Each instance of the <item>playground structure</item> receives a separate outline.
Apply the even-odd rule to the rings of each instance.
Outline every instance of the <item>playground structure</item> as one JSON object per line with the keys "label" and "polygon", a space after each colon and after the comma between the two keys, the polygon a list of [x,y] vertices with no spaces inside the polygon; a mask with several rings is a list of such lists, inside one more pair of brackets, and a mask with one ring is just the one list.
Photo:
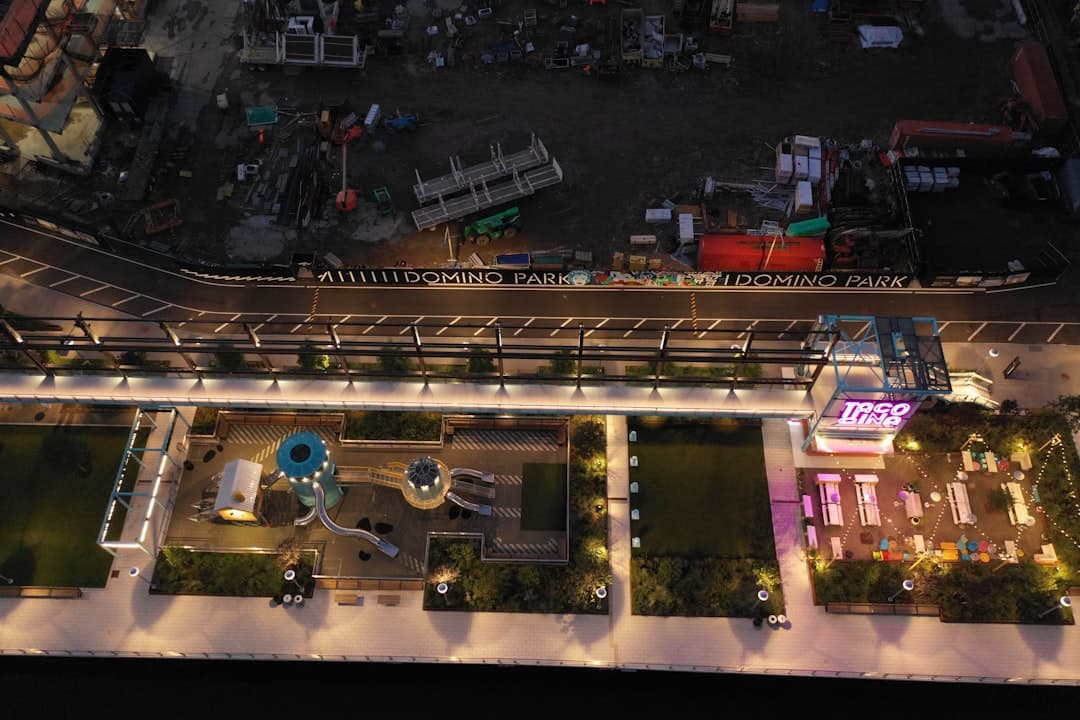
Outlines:
{"label": "playground structure", "polygon": [[[439,460],[426,456],[417,457],[407,464],[393,461],[382,467],[336,466],[324,441],[315,432],[303,431],[289,436],[282,441],[275,455],[277,467],[270,475],[273,484],[285,479],[298,500],[310,510],[293,520],[295,525],[304,526],[318,518],[329,531],[339,535],[359,538],[374,545],[380,552],[392,558],[397,556],[399,548],[367,529],[342,527],[330,517],[328,510],[338,505],[344,497],[343,487],[365,484],[374,484],[398,489],[410,506],[420,510],[433,510],[447,501],[486,516],[492,515],[491,505],[466,499],[462,495],[471,495],[479,499],[493,499],[495,494],[493,474],[467,468],[449,468]],[[257,478],[261,472],[261,465],[238,460],[245,464],[241,469]],[[222,512],[223,520],[232,517]]]}

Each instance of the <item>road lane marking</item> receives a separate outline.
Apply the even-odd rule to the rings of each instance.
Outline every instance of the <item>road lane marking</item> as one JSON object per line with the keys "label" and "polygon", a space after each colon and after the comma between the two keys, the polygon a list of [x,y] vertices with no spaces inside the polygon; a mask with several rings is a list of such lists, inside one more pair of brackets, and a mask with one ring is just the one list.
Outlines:
{"label": "road lane marking", "polygon": [[1027,322],[1023,322],[1009,335],[1007,342],[1011,342],[1018,333],[1026,326]]}
{"label": "road lane marking", "polygon": [[972,342],[977,334],[983,330],[987,326],[988,322],[983,322],[967,337],[967,342]]}

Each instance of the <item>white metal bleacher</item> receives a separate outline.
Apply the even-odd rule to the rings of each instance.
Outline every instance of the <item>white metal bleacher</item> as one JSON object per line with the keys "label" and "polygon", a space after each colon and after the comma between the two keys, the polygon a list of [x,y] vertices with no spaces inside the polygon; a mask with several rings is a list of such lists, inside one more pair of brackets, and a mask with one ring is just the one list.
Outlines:
{"label": "white metal bleacher", "polygon": [[839,474],[819,473],[816,480],[818,485],[824,523],[828,526],[844,526],[842,508],[840,501],[840,482],[841,478]]}
{"label": "white metal bleacher", "polygon": [[854,477],[861,524],[865,526],[881,526],[880,513],[876,495],[876,486],[879,480],[877,476],[872,474],[856,474]]}
{"label": "white metal bleacher", "polygon": [[946,484],[947,497],[950,505],[954,522],[957,526],[971,524],[975,522],[975,517],[971,510],[966,484],[959,482],[951,482]]}

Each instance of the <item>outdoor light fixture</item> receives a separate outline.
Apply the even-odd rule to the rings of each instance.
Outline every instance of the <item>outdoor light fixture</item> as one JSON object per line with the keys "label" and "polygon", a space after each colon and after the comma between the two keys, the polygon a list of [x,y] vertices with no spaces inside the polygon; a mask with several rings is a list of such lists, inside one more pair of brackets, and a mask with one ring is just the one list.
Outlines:
{"label": "outdoor light fixture", "polygon": [[337,349],[341,349],[341,341],[336,331],[336,329],[333,324],[328,324],[327,327],[329,335],[336,350]]}
{"label": "outdoor light fixture", "polygon": [[243,326],[244,329],[247,333],[252,344],[257,348],[261,347],[261,342],[254,330],[248,323],[244,323]]}
{"label": "outdoor light fixture", "polygon": [[173,344],[177,347],[181,346],[181,340],[169,326],[164,322],[160,322],[159,326]]}
{"label": "outdoor light fixture", "polygon": [[448,584],[445,582],[440,582],[436,587],[436,591],[441,595],[445,596],[448,591]]}
{"label": "outdoor light fixture", "polygon": [[1072,603],[1070,596],[1066,595],[1060,597],[1058,601],[1042,612],[1038,616],[1039,620],[1048,614],[1058,609],[1059,607],[1064,610],[1070,608]]}
{"label": "outdoor light fixture", "polygon": [[75,323],[84,333],[88,339],[89,339],[96,345],[102,344],[102,340],[92,331],[88,323],[83,319],[81,311],[79,312],[76,318]]}
{"label": "outdoor light fixture", "polygon": [[0,327],[11,339],[11,340],[17,344],[23,344],[24,340],[20,334],[5,320],[0,319]]}
{"label": "outdoor light fixture", "polygon": [[911,579],[907,579],[902,582],[901,588],[892,594],[889,598],[889,602],[893,602],[901,593],[906,591],[910,592],[914,587],[914,583]]}

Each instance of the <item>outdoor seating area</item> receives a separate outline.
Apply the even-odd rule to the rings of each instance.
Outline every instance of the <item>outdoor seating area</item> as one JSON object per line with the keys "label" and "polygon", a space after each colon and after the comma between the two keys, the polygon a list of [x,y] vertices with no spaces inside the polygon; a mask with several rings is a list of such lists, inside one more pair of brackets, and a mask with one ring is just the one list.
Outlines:
{"label": "outdoor seating area", "polygon": [[[1041,552],[1039,501],[1019,467],[1020,459],[1001,460],[1001,454],[992,455],[998,475],[985,470],[962,471],[962,458],[958,452],[923,455],[899,455],[886,459],[884,469],[825,470],[807,479],[819,489],[816,495],[802,495],[802,514],[814,531],[806,533],[807,548],[818,549],[827,560],[915,562],[923,558],[939,562],[1058,562],[1052,552]],[[1009,511],[992,496],[1003,489],[1010,497]],[[856,502],[858,512],[844,515],[843,507]],[[973,456],[974,465],[981,468],[980,461]]]}

